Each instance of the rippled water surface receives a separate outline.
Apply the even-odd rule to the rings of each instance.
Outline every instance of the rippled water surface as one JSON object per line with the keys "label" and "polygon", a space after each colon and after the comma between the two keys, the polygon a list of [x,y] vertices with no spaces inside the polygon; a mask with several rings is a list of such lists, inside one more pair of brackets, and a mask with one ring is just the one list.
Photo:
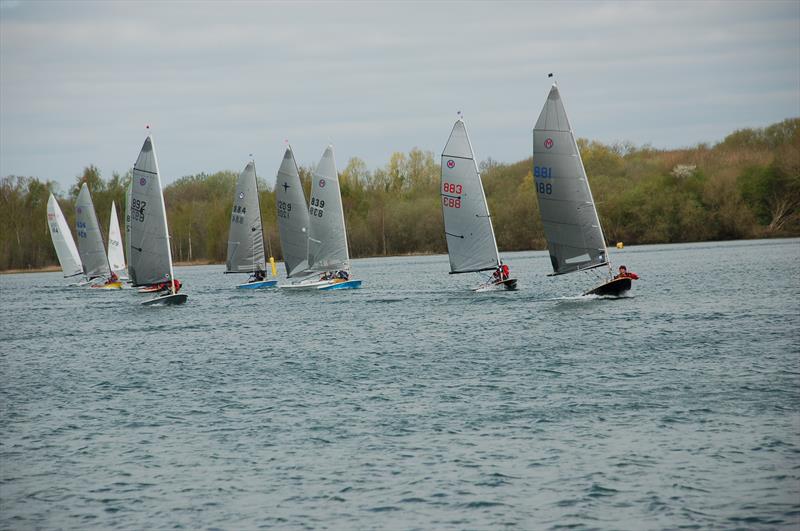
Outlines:
{"label": "rippled water surface", "polygon": [[636,247],[614,252],[611,258],[642,275],[630,297],[614,301],[576,296],[594,280],[581,274],[548,278],[549,260],[544,252],[505,254],[522,288],[516,293],[471,293],[476,275],[449,275],[445,256],[355,260],[353,270],[365,282],[362,290],[324,293],[244,292],[231,289],[237,280],[217,266],[176,269],[190,298],[184,307],[140,307],[144,294],[71,288],[59,273],[0,276],[0,528],[130,529],[193,528],[364,529],[542,529],[564,527],[613,529],[710,528],[798,528],[800,513],[800,240]]}

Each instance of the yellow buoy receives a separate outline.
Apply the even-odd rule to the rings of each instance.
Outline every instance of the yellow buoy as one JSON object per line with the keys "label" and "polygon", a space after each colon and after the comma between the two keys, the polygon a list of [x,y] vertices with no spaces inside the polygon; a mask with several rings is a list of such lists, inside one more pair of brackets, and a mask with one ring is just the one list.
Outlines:
{"label": "yellow buoy", "polygon": [[272,274],[273,277],[277,277],[277,269],[274,257],[270,256],[269,261],[271,266]]}
{"label": "yellow buoy", "polygon": [[616,248],[619,249],[623,249],[624,247],[624,246],[623,242],[617,242],[616,244]]}

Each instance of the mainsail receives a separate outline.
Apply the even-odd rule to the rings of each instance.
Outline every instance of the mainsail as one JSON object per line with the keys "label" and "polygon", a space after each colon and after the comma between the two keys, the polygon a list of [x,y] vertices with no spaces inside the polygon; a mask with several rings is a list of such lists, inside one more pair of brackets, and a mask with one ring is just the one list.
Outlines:
{"label": "mainsail", "polygon": [[133,169],[133,184],[131,192],[131,219],[129,269],[134,286],[148,285],[170,281],[173,276],[166,215],[157,160],[152,137],[147,136]]}
{"label": "mainsail", "polygon": [[343,210],[338,178],[332,146],[328,146],[314,172],[309,210],[310,221],[309,228],[308,261],[310,271],[331,271],[341,269],[349,269],[349,259]]}
{"label": "mainsail", "polygon": [[240,175],[237,182],[229,231],[226,272],[231,273],[251,273],[257,271],[265,271],[266,265],[262,227],[254,162],[250,161]]}
{"label": "mainsail", "polygon": [[109,226],[108,239],[108,251],[107,253],[109,265],[111,270],[120,277],[125,276],[125,260],[120,230],[115,203],[112,201]]}
{"label": "mainsail", "polygon": [[85,275],[90,279],[101,277],[110,277],[110,268],[99,225],[90,193],[87,184],[83,182],[76,203],[76,231],[78,238],[78,248]]}
{"label": "mainsail", "polygon": [[554,274],[562,274],[606,265],[608,257],[605,242],[592,195],[577,145],[557,85],[553,85],[533,131],[533,173],[540,211]]}
{"label": "mainsail", "polygon": [[287,147],[280,167],[277,174],[275,190],[279,232],[284,263],[288,278],[300,275],[308,268],[308,242],[309,214],[295,159],[291,147]]}
{"label": "mainsail", "polygon": [[78,251],[75,243],[65,218],[54,195],[51,193],[48,200],[47,209],[47,218],[52,240],[57,256],[65,277],[69,277],[82,274],[83,269]]}
{"label": "mainsail", "polygon": [[455,124],[442,154],[441,169],[441,195],[446,239],[450,261],[451,273],[464,273],[495,269],[500,262],[492,225],[481,180],[464,122],[460,118]]}

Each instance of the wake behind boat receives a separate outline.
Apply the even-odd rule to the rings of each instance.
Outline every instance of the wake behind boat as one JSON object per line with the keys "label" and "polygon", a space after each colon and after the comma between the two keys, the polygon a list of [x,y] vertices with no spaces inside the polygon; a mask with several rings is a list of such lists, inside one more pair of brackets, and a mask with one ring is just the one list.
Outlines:
{"label": "wake behind boat", "polygon": [[552,276],[607,267],[607,275],[602,284],[585,292],[584,295],[621,296],[631,289],[631,280],[638,277],[634,275],[614,278],[604,237],[595,204],[573,132],[568,119],[557,85],[553,84],[533,131],[533,174],[540,212],[553,270]]}
{"label": "wake behind boat", "polygon": [[508,266],[504,264],[500,258],[482,183],[464,121],[460,117],[454,125],[447,143],[443,151],[441,161],[441,197],[446,239],[451,270],[450,274],[490,271],[495,271],[491,277],[472,290],[478,292],[489,291],[498,289],[513,290],[517,289],[517,280],[511,278]]}
{"label": "wake behind boat", "polygon": [[130,208],[131,217],[130,228],[130,239],[129,274],[134,286],[150,286],[164,283],[168,285],[168,293],[143,302],[142,305],[174,305],[186,303],[188,296],[177,292],[180,287],[174,278],[166,214],[156,155],[152,137],[147,136],[133,169],[133,184],[131,189]]}

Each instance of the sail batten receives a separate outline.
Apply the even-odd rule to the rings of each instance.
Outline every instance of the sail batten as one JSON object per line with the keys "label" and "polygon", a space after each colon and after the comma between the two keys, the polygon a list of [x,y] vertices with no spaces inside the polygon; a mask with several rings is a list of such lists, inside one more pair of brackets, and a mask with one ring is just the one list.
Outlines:
{"label": "sail batten", "polygon": [[287,278],[307,275],[311,272],[305,272],[308,267],[308,258],[309,210],[307,206],[296,162],[291,147],[288,145],[276,177],[275,193],[279,232],[283,257]]}
{"label": "sail batten", "polygon": [[246,166],[238,178],[235,192],[229,232],[226,266],[226,273],[249,273],[266,270],[266,261],[255,168],[254,164],[251,160]]}
{"label": "sail batten", "polygon": [[76,201],[76,229],[78,248],[85,275],[90,279],[110,276],[110,268],[97,217],[87,183],[83,182]]}
{"label": "sail batten", "polygon": [[342,269],[349,269],[349,258],[344,217],[338,175],[336,168],[333,147],[328,145],[314,172],[311,195],[308,208],[309,218],[308,270],[315,272],[332,271]]}
{"label": "sail batten", "polygon": [[533,131],[533,167],[534,182],[542,221],[554,274],[562,274],[607,265],[607,253],[603,233],[580,154],[557,86],[553,84]]}
{"label": "sail batten", "polygon": [[83,274],[83,268],[78,250],[68,225],[55,196],[51,193],[48,200],[47,209],[47,213],[48,225],[55,250],[65,278]]}
{"label": "sail batten", "polygon": [[466,273],[494,269],[499,265],[500,260],[492,225],[480,176],[475,160],[473,150],[463,120],[459,119],[454,125],[447,143],[443,151],[441,161],[441,179],[440,192],[451,273]]}

